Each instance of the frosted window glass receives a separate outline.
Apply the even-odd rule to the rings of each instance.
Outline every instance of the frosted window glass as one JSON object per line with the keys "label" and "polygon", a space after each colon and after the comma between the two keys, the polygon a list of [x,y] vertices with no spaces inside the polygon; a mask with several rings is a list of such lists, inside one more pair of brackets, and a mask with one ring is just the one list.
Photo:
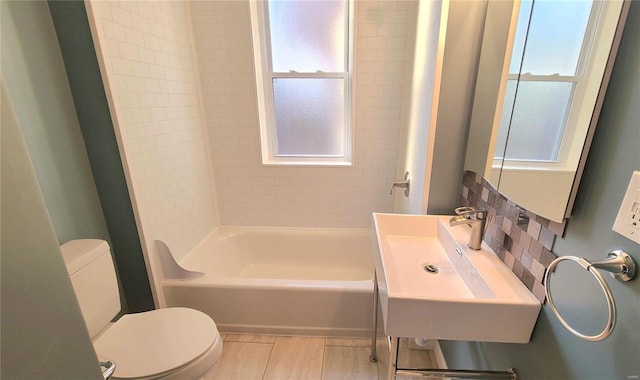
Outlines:
{"label": "frosted window glass", "polygon": [[505,159],[550,161],[557,160],[560,147],[564,133],[567,116],[574,88],[574,82],[569,82],[524,81],[519,83],[518,87],[505,155]]}
{"label": "frosted window glass", "polygon": [[304,0],[294,0],[292,1],[269,1],[269,25],[271,37],[272,67],[273,72],[288,72],[292,70],[299,72],[315,72],[319,70],[326,72],[345,72],[346,28],[347,2],[343,1],[324,0],[320,1]]}
{"label": "frosted window glass", "polygon": [[344,80],[340,78],[274,78],[273,82],[277,141],[277,155],[345,156],[344,95]]}
{"label": "frosted window glass", "polygon": [[555,73],[568,76],[576,75],[577,65],[583,43],[584,37],[592,6],[592,1],[578,0],[576,1],[534,1],[521,72],[537,75],[551,75]]}

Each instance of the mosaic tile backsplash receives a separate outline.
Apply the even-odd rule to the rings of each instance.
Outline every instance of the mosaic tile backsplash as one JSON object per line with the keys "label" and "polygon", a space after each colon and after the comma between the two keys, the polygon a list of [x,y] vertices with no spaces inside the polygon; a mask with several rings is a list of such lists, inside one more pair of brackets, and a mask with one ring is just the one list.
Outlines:
{"label": "mosaic tile backsplash", "polygon": [[545,299],[545,293],[542,281],[547,267],[556,257],[551,251],[556,236],[561,236],[564,230],[565,223],[558,223],[539,216],[519,206],[502,195],[480,175],[470,171],[464,171],[460,204],[464,206],[471,206],[488,210],[488,218],[483,240],[495,251],[500,258],[535,296],[542,303]]}

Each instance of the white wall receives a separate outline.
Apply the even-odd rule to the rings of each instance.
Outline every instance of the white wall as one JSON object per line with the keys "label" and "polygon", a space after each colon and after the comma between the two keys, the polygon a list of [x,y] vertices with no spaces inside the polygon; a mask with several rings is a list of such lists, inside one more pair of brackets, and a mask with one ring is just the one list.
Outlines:
{"label": "white wall", "polygon": [[426,212],[425,186],[429,184],[427,169],[428,156],[432,154],[433,146],[428,144],[434,139],[434,134],[430,132],[430,126],[435,123],[437,107],[439,95],[439,82],[442,70],[443,48],[439,43],[439,38],[446,28],[446,15],[448,11],[448,4],[440,1],[419,2],[414,59],[412,74],[411,92],[408,125],[404,138],[403,159],[399,163],[398,178],[402,178],[406,170],[411,176],[409,197],[405,197],[402,191],[396,191],[394,197],[395,203],[394,212],[421,214]]}
{"label": "white wall", "polygon": [[406,104],[410,91],[410,81],[417,1],[356,1],[356,26],[354,166],[349,168],[269,167],[261,165],[256,91],[248,1],[203,1],[191,3],[195,40],[204,96],[205,111],[216,180],[221,225],[240,225],[330,227],[369,227],[372,211],[392,211],[392,199],[389,195],[390,183],[395,180],[399,138],[406,123]]}
{"label": "white wall", "polygon": [[198,80],[193,54],[189,15],[185,1],[165,2],[139,1],[96,1],[88,3],[88,12],[107,94],[136,215],[139,231],[142,238],[148,267],[156,275],[161,272],[155,261],[154,239],[161,239],[169,245],[179,259],[217,225],[214,189],[207,150],[207,141],[200,108]]}
{"label": "white wall", "polygon": [[458,206],[465,156],[466,140],[473,102],[477,69],[487,5],[487,0],[477,1],[451,0],[448,14],[442,78],[441,80],[433,156],[433,161],[430,168],[430,179],[428,201],[428,213],[433,214],[450,214]]}

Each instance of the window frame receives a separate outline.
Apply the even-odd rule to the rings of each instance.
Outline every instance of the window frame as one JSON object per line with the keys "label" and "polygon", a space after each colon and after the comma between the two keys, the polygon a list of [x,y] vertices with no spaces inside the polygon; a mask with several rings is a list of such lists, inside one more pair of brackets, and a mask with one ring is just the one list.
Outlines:
{"label": "window frame", "polygon": [[[250,6],[253,46],[256,80],[262,165],[335,166],[353,166],[353,109],[354,89],[353,83],[355,20],[354,0],[345,0],[347,15],[345,29],[345,67],[347,71],[341,72],[298,72],[294,71],[284,72],[274,72],[272,68],[271,44],[268,11],[268,0],[251,0]],[[279,78],[342,78],[344,83],[344,155],[291,155],[277,154],[277,138],[273,80]]]}

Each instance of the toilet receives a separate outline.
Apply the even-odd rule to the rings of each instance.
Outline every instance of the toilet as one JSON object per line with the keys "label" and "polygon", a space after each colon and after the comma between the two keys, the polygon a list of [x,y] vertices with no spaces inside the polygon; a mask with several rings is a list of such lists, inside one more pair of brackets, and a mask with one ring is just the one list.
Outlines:
{"label": "toilet", "polygon": [[222,339],[213,320],[206,314],[193,309],[175,307],[124,315],[114,322],[111,321],[120,313],[121,307],[118,284],[109,246],[106,241],[94,239],[71,240],[60,247],[84,318],[98,358],[100,362],[111,361],[117,366],[111,379],[200,379],[217,362],[222,352]]}

